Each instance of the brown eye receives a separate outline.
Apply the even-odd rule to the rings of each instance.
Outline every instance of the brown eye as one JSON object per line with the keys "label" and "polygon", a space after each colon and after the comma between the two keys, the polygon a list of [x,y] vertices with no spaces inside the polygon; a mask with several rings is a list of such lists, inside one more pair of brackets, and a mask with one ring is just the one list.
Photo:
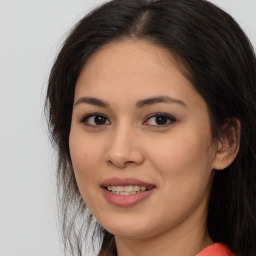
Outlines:
{"label": "brown eye", "polygon": [[177,120],[173,117],[167,114],[161,113],[163,114],[159,113],[161,114],[156,114],[148,118],[145,123],[146,125],[155,126],[166,126],[176,121]]}
{"label": "brown eye", "polygon": [[101,125],[105,124],[105,123],[107,119],[105,117],[97,115],[97,116],[94,117],[94,121],[96,125]]}
{"label": "brown eye", "polygon": [[156,124],[159,125],[164,125],[168,122],[168,118],[165,116],[157,116],[155,119]]}
{"label": "brown eye", "polygon": [[95,114],[91,115],[88,115],[82,118],[81,122],[87,125],[93,126],[97,126],[108,125],[110,124],[110,121],[104,116],[102,115]]}

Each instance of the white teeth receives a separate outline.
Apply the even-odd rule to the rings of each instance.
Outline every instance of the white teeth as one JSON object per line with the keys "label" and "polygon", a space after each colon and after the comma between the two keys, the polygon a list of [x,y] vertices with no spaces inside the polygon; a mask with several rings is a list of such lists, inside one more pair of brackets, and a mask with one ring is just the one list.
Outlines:
{"label": "white teeth", "polygon": [[146,191],[146,186],[139,186],[135,185],[137,186],[129,185],[131,186],[108,186],[107,189],[109,191],[112,193],[116,194],[125,195],[135,194],[140,191]]}

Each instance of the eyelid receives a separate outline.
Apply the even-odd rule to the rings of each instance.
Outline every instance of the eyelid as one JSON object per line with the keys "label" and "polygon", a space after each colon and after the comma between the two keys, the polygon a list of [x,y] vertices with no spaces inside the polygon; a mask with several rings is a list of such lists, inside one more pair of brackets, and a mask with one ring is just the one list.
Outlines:
{"label": "eyelid", "polygon": [[[177,119],[171,115],[166,113],[160,112],[156,112],[158,113],[154,113],[148,116],[147,117],[145,121],[143,123],[144,125],[158,128],[162,128],[168,126],[173,123],[177,121]],[[95,127],[101,127],[106,125],[110,125],[111,123],[109,119],[103,114],[98,112],[94,112],[96,113],[92,113],[84,115],[80,120],[80,122],[87,126]],[[96,124],[94,125],[86,123],[87,120],[92,117],[96,117],[94,116],[100,116],[105,118],[110,123],[106,124],[98,125]],[[162,124],[151,125],[153,124],[145,124],[146,122],[152,118],[155,118],[160,116],[168,118],[168,121],[170,121],[166,124],[160,125]]]}
{"label": "eyelid", "polygon": [[[96,113],[92,113],[84,115],[82,117],[80,120],[80,122],[87,126],[96,127],[100,127],[111,124],[110,120],[103,114],[98,112],[94,112]],[[100,116],[103,117],[109,121],[109,124],[104,124],[100,125],[94,124],[96,125],[87,124],[86,122],[89,118],[94,117],[96,116]]]}
{"label": "eyelid", "polygon": [[159,128],[167,127],[168,126],[173,123],[177,121],[177,119],[173,116],[169,114],[161,112],[157,112],[159,113],[155,113],[148,116],[144,122],[144,124],[146,120],[147,121],[152,118],[160,116],[167,117],[169,119],[169,123],[168,124],[160,125],[155,125],[145,124],[148,126]]}

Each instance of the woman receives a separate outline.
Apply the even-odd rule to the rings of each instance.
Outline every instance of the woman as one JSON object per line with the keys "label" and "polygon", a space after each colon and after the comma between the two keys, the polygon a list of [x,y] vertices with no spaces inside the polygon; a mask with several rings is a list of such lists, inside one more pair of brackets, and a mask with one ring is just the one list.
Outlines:
{"label": "woman", "polygon": [[[53,140],[57,146],[59,160],[58,174],[63,220],[64,237],[73,255],[84,255],[84,241],[93,234],[103,238],[99,255],[180,255],[184,256],[195,255],[256,255],[256,221],[255,216],[256,204],[256,140],[254,135],[256,110],[256,61],[252,46],[236,22],[226,13],[209,2],[202,0],[113,0],[103,5],[89,14],[78,23],[65,42],[52,69],[48,85],[47,102],[49,109],[49,123]],[[92,215],[98,220],[93,231]]]}

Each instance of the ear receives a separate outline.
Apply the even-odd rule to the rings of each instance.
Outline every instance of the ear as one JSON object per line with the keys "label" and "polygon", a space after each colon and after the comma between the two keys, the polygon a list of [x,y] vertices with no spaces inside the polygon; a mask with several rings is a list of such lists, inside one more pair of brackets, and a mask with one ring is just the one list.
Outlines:
{"label": "ear", "polygon": [[229,118],[225,124],[221,127],[221,132],[220,137],[217,142],[217,147],[215,159],[213,165],[213,169],[217,170],[221,170],[224,169],[230,165],[234,160],[239,150],[240,141],[241,125],[240,121],[236,118]]}

